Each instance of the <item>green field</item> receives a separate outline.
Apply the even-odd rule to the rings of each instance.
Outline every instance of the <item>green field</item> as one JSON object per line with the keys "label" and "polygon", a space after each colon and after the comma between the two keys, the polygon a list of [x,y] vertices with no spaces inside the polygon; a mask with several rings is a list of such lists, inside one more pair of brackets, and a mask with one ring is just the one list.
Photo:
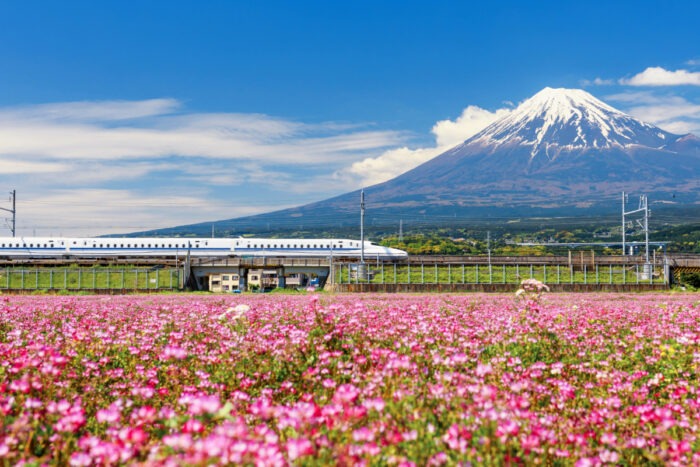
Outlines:
{"label": "green field", "polygon": [[173,268],[166,269],[140,268],[116,268],[106,267],[84,268],[72,268],[8,268],[0,269],[0,289],[29,290],[145,290],[170,290],[177,289],[180,281],[180,271]]}
{"label": "green field", "polygon": [[379,284],[505,284],[518,284],[524,279],[533,278],[548,284],[625,284],[648,283],[665,283],[665,277],[656,270],[651,279],[644,273],[641,265],[623,266],[594,266],[582,268],[572,268],[567,265],[491,265],[457,265],[413,264],[411,265],[368,265],[369,277],[361,277],[352,270],[352,266],[337,266],[335,270],[335,281],[339,283],[352,283],[363,282]]}

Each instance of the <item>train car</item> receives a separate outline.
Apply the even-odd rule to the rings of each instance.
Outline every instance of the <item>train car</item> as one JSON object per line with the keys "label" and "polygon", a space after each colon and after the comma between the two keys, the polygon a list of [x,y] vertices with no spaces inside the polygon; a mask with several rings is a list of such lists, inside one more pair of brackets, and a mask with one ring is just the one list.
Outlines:
{"label": "train car", "polygon": [[[171,257],[188,255],[202,257],[231,256],[264,257],[338,257],[359,258],[362,253],[361,241],[348,239],[276,239],[254,238],[145,238],[78,238],[56,237],[0,237],[0,257],[9,258],[54,258],[77,257],[94,258],[117,257]],[[364,244],[364,254],[368,259],[395,260],[406,258],[408,254],[402,250],[381,246],[367,240]]]}

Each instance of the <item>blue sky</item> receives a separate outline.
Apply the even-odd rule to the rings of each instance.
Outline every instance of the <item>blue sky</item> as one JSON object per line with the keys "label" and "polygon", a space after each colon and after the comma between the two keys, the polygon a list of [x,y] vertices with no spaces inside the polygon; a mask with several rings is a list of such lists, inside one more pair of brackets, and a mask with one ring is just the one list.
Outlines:
{"label": "blue sky", "polygon": [[583,88],[617,108],[676,133],[700,132],[700,3],[689,1],[490,2],[416,1],[64,1],[1,0],[0,5],[0,191],[17,189],[19,235],[93,235],[140,230],[235,217],[309,203],[391,178],[458,143],[545,86]]}

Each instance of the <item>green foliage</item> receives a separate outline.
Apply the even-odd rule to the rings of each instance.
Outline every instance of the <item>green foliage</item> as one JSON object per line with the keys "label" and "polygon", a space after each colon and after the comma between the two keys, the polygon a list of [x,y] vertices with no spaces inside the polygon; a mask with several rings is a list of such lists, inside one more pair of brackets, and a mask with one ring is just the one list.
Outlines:
{"label": "green foliage", "polygon": [[695,289],[700,289],[700,273],[683,273],[680,278],[682,286],[689,286]]}

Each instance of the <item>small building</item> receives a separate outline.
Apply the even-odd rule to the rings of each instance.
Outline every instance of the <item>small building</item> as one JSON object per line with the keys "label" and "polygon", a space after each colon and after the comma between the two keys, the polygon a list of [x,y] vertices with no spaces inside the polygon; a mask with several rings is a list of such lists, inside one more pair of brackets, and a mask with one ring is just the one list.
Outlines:
{"label": "small building", "polygon": [[285,286],[290,288],[305,287],[308,282],[307,276],[303,273],[292,273],[285,276]]}
{"label": "small building", "polygon": [[238,273],[223,273],[219,274],[211,274],[209,277],[209,290],[213,292],[230,292],[236,290],[240,290],[241,281]]}
{"label": "small building", "polygon": [[251,289],[268,290],[277,288],[279,285],[279,276],[276,269],[248,269],[247,285]]}

